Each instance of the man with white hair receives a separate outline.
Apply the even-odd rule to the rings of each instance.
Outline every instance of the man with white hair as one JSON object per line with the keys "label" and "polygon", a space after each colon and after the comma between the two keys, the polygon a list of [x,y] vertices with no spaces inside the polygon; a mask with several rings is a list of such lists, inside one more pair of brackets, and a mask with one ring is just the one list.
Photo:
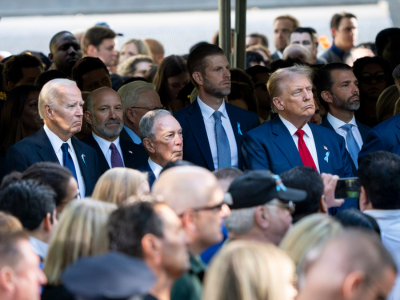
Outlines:
{"label": "man with white hair", "polygon": [[39,96],[38,108],[40,116],[44,121],[44,127],[37,132],[17,143],[8,150],[2,172],[3,177],[13,171],[17,171],[22,172],[35,163],[45,161],[56,162],[63,166],[68,168],[78,182],[79,193],[82,198],[91,195],[100,173],[97,155],[95,150],[72,136],[81,131],[83,112],[82,108],[84,102],[82,99],[81,92],[74,81],[66,79],[55,79],[48,82],[43,88]]}
{"label": "man with white hair", "polygon": [[122,130],[120,135],[122,140],[132,141],[138,145],[142,145],[139,130],[139,123],[142,118],[147,112],[163,108],[162,104],[153,84],[142,81],[135,81],[121,87],[118,92],[121,98],[124,115],[123,117],[124,121],[124,129]]}

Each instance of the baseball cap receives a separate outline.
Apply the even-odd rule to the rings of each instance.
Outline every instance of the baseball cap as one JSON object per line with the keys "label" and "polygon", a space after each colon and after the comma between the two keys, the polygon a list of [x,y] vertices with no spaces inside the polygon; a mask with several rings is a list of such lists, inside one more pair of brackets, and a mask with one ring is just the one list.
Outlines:
{"label": "baseball cap", "polygon": [[[96,26],[102,26],[107,27],[111,29],[108,23],[104,22],[99,22],[94,25]],[[119,33],[115,32],[117,36],[125,36],[121,33]]]}
{"label": "baseball cap", "polygon": [[280,180],[279,176],[273,174],[268,171],[258,170],[249,171],[244,174],[237,177],[231,184],[225,197],[228,206],[232,209],[240,209],[253,207],[263,205],[272,200],[277,199],[285,201],[299,202],[304,200],[307,196],[307,192],[302,190],[285,187]]}

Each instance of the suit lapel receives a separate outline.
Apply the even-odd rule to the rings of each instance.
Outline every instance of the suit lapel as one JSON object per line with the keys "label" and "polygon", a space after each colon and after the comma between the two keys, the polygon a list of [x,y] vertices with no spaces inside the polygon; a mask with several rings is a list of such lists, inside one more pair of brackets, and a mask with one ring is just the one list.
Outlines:
{"label": "suit lapel", "polygon": [[192,105],[192,109],[188,111],[189,115],[187,117],[187,121],[190,127],[194,137],[197,143],[206,162],[209,169],[214,171],[214,166],[210,147],[202,114],[199,106],[196,100]]}
{"label": "suit lapel", "polygon": [[399,145],[400,143],[400,117],[397,117],[397,121],[396,126],[397,126],[396,135]]}
{"label": "suit lapel", "polygon": [[98,155],[97,154],[99,161],[99,166],[101,173],[102,174],[108,170],[109,169],[110,169],[109,165],[100,147],[94,138],[92,134],[90,134],[88,138],[88,139],[90,142],[89,147],[90,145],[93,149],[94,148]]}
{"label": "suit lapel", "polygon": [[[333,148],[331,146],[329,139],[326,139],[324,135],[321,132],[318,127],[318,125],[308,123],[312,131],[313,135],[317,153],[320,172],[321,173],[329,173],[333,174],[334,170],[333,164],[334,160],[333,154],[332,152]],[[326,162],[325,158],[326,156],[329,151],[329,154]],[[331,150],[329,149],[332,148]]]}
{"label": "suit lapel", "polygon": [[37,151],[39,156],[40,156],[43,161],[48,161],[58,163],[60,164],[60,162],[49,139],[42,126],[42,128],[36,133],[36,138],[35,143],[37,147]]}
{"label": "suit lapel", "polygon": [[74,148],[75,154],[76,154],[80,170],[86,186],[86,189],[88,186],[89,181],[90,183],[90,175],[89,170],[85,162],[85,153],[83,153],[83,149],[82,149],[78,139],[72,136],[71,141]]}
{"label": "suit lapel", "polygon": [[241,154],[240,156],[241,150],[241,144],[242,136],[243,135],[239,134],[239,126],[241,126],[237,124],[240,124],[238,116],[233,110],[231,104],[225,103],[227,112],[229,117],[230,121],[234,134],[236,142],[237,148],[238,158],[238,162],[239,168],[241,165]]}
{"label": "suit lapel", "polygon": [[299,165],[303,165],[299,152],[293,140],[293,139],[288,130],[279,117],[277,117],[270,121],[272,124],[272,131],[274,135],[273,137],[273,141],[284,155],[290,164],[292,168]]}

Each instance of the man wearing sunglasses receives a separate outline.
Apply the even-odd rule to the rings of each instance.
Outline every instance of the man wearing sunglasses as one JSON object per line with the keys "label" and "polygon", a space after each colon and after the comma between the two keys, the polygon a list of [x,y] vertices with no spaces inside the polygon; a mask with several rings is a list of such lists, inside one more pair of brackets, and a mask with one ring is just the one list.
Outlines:
{"label": "man wearing sunglasses", "polygon": [[230,203],[231,215],[223,221],[228,231],[230,239],[236,240],[240,239],[261,241],[271,243],[278,245],[292,224],[292,215],[295,210],[295,202],[303,201],[307,196],[307,192],[301,190],[285,187],[278,177],[267,171],[258,170],[256,171],[250,171],[236,178],[230,186],[226,195],[226,201]]}

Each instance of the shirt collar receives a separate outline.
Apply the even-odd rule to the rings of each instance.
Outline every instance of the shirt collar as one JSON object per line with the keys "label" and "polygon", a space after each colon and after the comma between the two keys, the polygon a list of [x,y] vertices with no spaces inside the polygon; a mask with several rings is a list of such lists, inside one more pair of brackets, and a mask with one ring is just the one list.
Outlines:
{"label": "shirt collar", "polygon": [[31,245],[36,254],[40,257],[44,259],[46,257],[49,246],[48,244],[34,237],[30,236],[29,238],[30,242]]}
{"label": "shirt collar", "polygon": [[163,168],[159,165],[151,160],[151,159],[149,156],[148,163],[154,174],[156,178],[157,180],[159,176],[159,175],[161,172]]}
{"label": "shirt collar", "polygon": [[[61,147],[64,142],[63,140],[62,140],[54,133],[48,128],[46,124],[45,123],[44,128],[45,132],[47,135],[56,153],[57,152],[61,149]],[[70,138],[65,142],[67,142],[70,148],[72,149],[73,147],[72,148],[71,138]]]}
{"label": "shirt collar", "polygon": [[[294,125],[279,114],[278,115],[281,120],[287,128],[289,131],[291,136],[295,135],[296,131],[297,133],[298,128],[294,126]],[[303,130],[308,137],[312,137],[312,133],[311,129],[308,124],[307,122],[301,129]]]}
{"label": "shirt collar", "polygon": [[92,132],[92,134],[94,138],[98,144],[104,154],[109,150],[111,143],[114,143],[116,146],[119,145],[119,137],[118,135],[117,139],[112,142],[110,142]]}
{"label": "shirt collar", "polygon": [[124,128],[135,144],[141,144],[142,142],[140,138],[135,132],[125,125],[124,124]]}
{"label": "shirt collar", "polygon": [[[327,119],[334,129],[335,130],[339,129],[340,128],[344,125],[346,124],[346,123],[330,114],[328,112]],[[356,121],[355,122],[355,117],[353,114],[353,117],[348,124],[350,124],[354,126],[358,127]]]}
{"label": "shirt collar", "polygon": [[[214,121],[213,117],[213,113],[215,112],[215,110],[203,102],[201,101],[199,97],[197,97],[197,101],[199,105],[204,120],[209,120],[207,119],[212,118]],[[225,105],[225,101],[224,99],[221,105],[218,110],[219,111],[222,113],[222,117],[227,118],[226,106]]]}

